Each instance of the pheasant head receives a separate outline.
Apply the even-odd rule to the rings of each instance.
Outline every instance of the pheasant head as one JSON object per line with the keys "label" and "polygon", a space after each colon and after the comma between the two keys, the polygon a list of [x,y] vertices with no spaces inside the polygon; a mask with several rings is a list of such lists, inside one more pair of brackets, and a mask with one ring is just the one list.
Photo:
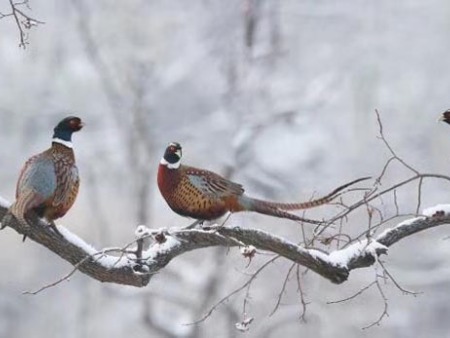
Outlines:
{"label": "pheasant head", "polygon": [[161,165],[165,165],[166,166],[170,169],[177,169],[180,167],[182,155],[182,148],[180,144],[176,142],[171,142],[167,147],[162,158],[160,162]]}
{"label": "pheasant head", "polygon": [[450,109],[446,110],[446,111],[442,113],[442,115],[439,120],[442,121],[446,122],[446,123],[450,124]]}
{"label": "pheasant head", "polygon": [[82,129],[84,124],[79,117],[70,116],[65,118],[58,123],[54,129],[53,142],[59,143],[71,148],[72,148],[72,143],[71,141],[72,133],[78,131]]}

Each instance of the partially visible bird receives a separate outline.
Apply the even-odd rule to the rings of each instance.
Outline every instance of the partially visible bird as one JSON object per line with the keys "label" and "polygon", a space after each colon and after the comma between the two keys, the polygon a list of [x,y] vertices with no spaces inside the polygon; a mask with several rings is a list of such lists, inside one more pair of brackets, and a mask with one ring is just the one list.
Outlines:
{"label": "partially visible bird", "polygon": [[[72,140],[72,133],[81,130],[84,124],[79,117],[69,116],[60,121],[54,129],[51,147],[45,151],[33,156],[27,160],[22,169],[16,187],[16,199],[9,209],[8,213],[14,216],[24,227],[29,227],[27,220],[27,216],[30,211],[34,211],[38,216],[45,219],[57,234],[59,234],[53,221],[64,216],[72,206],[76,198],[78,192],[80,180],[78,170],[75,161]],[[7,224],[8,214],[6,214],[2,222],[2,230]]]}
{"label": "partially visible bird", "polygon": [[277,217],[290,219],[296,221],[305,221],[319,225],[320,221],[308,220],[287,212],[291,210],[298,210],[316,207],[328,203],[338,196],[343,190],[351,185],[366,179],[367,177],[355,180],[342,186],[325,196],[311,201],[299,203],[283,203],[271,202],[252,198],[244,194],[244,189],[241,185],[231,181],[213,172],[188,166],[181,165],[182,149],[179,143],[173,142],[168,145],[159,165],[157,179],[159,190],[171,209],[179,215],[190,217],[202,221],[216,219],[229,212],[251,211]]}
{"label": "partially visible bird", "polygon": [[446,110],[446,111],[442,113],[442,115],[439,120],[447,123],[450,124],[450,109]]}

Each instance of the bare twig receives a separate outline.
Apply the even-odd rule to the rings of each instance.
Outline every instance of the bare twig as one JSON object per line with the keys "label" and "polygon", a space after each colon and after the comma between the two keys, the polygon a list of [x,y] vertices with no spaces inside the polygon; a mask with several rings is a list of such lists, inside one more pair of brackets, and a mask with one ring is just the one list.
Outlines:
{"label": "bare twig", "polygon": [[[103,250],[94,254],[87,256],[81,260],[81,261],[74,265],[74,268],[68,273],[59,279],[40,288],[34,291],[24,291],[23,294],[30,295],[36,295],[43,291],[47,289],[55,286],[63,282],[64,281],[68,281],[72,275],[76,274],[75,273],[83,263],[84,263],[89,259],[95,259],[96,262],[99,259],[107,253],[118,252],[120,252],[124,249],[118,248],[111,248],[113,249]],[[120,258],[118,258],[119,262]]]}
{"label": "bare twig", "polygon": [[199,319],[193,322],[185,324],[188,325],[193,325],[198,324],[206,320],[218,307],[226,302],[233,296],[237,294],[244,289],[250,285],[255,280],[259,273],[265,269],[266,267],[277,259],[281,256],[277,256],[272,258],[266,262],[252,274],[248,280],[242,285],[221,299],[207,311],[205,315]]}
{"label": "bare twig", "polygon": [[418,185],[417,200],[416,214],[418,215],[420,211],[421,206],[422,192],[423,178],[420,178],[419,181]]}
{"label": "bare twig", "polygon": [[276,304],[275,305],[269,316],[270,317],[277,311],[281,303],[282,298],[284,293],[286,289],[287,284],[289,280],[289,277],[294,268],[298,265],[294,263],[295,264],[292,264],[287,273],[282,285],[282,287],[278,295]]}
{"label": "bare twig", "polygon": [[[379,137],[390,152],[393,160],[397,160],[399,162],[408,169],[417,175],[419,174],[419,172],[411,166],[405,162],[402,158],[399,157],[390,145],[388,141],[386,139],[384,135],[383,126],[380,115],[377,109],[376,108],[375,113],[377,118],[377,122],[379,127],[379,132],[380,136]],[[384,169],[382,173],[383,174],[379,177],[380,181],[384,173]],[[387,164],[389,164],[389,160]]]}
{"label": "bare twig", "polygon": [[378,265],[379,263],[383,270],[383,271],[387,276],[402,293],[406,295],[411,295],[416,296],[419,294],[421,294],[421,292],[415,292],[407,290],[400,286],[398,282],[396,280],[390,273],[386,268],[384,264],[380,261],[382,260],[378,260]]}
{"label": "bare twig", "polygon": [[296,274],[296,276],[298,291],[300,295],[300,300],[302,308],[302,310],[299,318],[304,322],[306,322],[306,312],[308,303],[305,298],[305,293],[302,286],[302,279],[300,275],[300,265],[297,265]]}
{"label": "bare twig", "polygon": [[351,296],[347,297],[346,298],[334,301],[328,301],[327,304],[336,304],[345,302],[353,299],[360,295],[377,283],[374,281],[365,287],[361,289],[356,293]]}
{"label": "bare twig", "polygon": [[374,322],[373,323],[362,328],[364,330],[368,329],[376,325],[379,325],[385,316],[389,316],[388,311],[388,304],[387,299],[383,291],[379,282],[378,278],[374,281],[375,285],[376,285],[381,297],[383,301],[384,306],[383,311],[378,319]]}
{"label": "bare twig", "polygon": [[423,173],[411,177],[393,185],[375,194],[373,194],[369,197],[356,202],[350,206],[348,209],[341,212],[327,221],[328,226],[322,227],[317,233],[320,234],[327,229],[327,227],[342,218],[347,216],[353,212],[354,212],[367,203],[387,194],[399,188],[407,185],[412,182],[413,182],[422,178],[424,179],[429,178],[437,179],[441,179],[450,183],[450,177],[445,175],[428,173]]}
{"label": "bare twig", "polygon": [[[399,215],[400,211],[400,210],[397,197],[397,192],[395,189],[393,192],[394,204],[396,212],[396,215]],[[416,213],[417,215],[417,212]]]}
{"label": "bare twig", "polygon": [[25,48],[28,43],[28,36],[24,30],[30,30],[34,26],[36,26],[40,24],[44,24],[44,22],[31,17],[18,8],[19,6],[23,5],[30,9],[29,2],[30,1],[26,0],[21,2],[15,2],[12,0],[8,0],[11,8],[11,13],[6,14],[0,13],[0,19],[11,16],[13,17],[17,27],[19,31],[19,47]]}

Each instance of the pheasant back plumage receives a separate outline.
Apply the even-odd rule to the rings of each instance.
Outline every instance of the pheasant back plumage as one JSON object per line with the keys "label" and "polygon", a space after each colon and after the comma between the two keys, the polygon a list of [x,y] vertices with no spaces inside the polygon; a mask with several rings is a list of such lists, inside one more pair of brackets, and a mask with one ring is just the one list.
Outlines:
{"label": "pheasant back plumage", "polygon": [[229,181],[212,172],[192,167],[182,165],[176,170],[170,169],[163,165],[160,165],[158,173],[158,186],[163,196],[172,210],[181,215],[203,220],[210,220],[219,218],[229,211],[237,212],[243,210],[238,202],[238,198],[243,194],[244,190],[241,185]]}
{"label": "pheasant back plumage", "polygon": [[41,153],[30,158],[23,167],[17,183],[16,192],[16,202],[11,206],[11,211],[18,220],[26,224],[25,215],[31,210],[35,211],[40,217],[44,217],[50,222],[65,215],[68,210],[72,207],[78,193],[79,185],[79,176],[75,161],[73,150],[58,143],[53,143],[51,148]]}

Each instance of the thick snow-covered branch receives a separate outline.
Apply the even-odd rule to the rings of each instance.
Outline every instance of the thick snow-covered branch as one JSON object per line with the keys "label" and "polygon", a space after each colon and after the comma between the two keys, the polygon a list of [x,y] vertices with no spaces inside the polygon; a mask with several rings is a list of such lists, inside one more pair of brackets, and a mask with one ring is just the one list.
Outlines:
{"label": "thick snow-covered branch", "polygon": [[[137,272],[133,269],[136,263],[131,260],[124,257],[115,257],[106,253],[95,249],[80,238],[70,232],[61,226],[57,226],[63,237],[59,236],[36,217],[33,217],[29,228],[25,228],[20,224],[14,220],[9,224],[14,230],[32,240],[44,246],[73,265],[80,271],[102,282],[107,282],[137,286],[142,286],[147,285],[150,279],[150,275]],[[7,211],[7,205],[3,199],[0,199],[0,220],[4,217]]]}
{"label": "thick snow-covered branch", "polygon": [[[253,246],[259,249],[272,252],[312,270],[318,274],[334,283],[342,283],[347,280],[351,270],[370,266],[375,263],[377,256],[387,253],[387,248],[402,239],[421,231],[440,225],[450,223],[450,206],[441,205],[424,211],[424,216],[414,218],[400,223],[396,226],[386,230],[376,237],[353,243],[342,249],[328,253],[322,250],[311,248],[304,248],[283,238],[264,231],[230,226],[213,227],[209,230],[201,229],[185,229],[175,228],[159,230],[149,230],[153,239],[152,243],[142,250],[138,255],[129,249],[130,245],[123,248],[97,250],[83,240],[62,227],[58,227],[63,237],[58,236],[51,230],[43,226],[42,221],[34,217],[31,228],[25,229],[16,222],[11,223],[11,227],[18,232],[41,244],[72,264],[80,271],[99,281],[130,285],[140,287],[147,285],[154,274],[165,267],[172,259],[188,251],[213,246]],[[6,214],[8,203],[0,197],[0,220]],[[110,255],[115,251],[118,255]]]}

